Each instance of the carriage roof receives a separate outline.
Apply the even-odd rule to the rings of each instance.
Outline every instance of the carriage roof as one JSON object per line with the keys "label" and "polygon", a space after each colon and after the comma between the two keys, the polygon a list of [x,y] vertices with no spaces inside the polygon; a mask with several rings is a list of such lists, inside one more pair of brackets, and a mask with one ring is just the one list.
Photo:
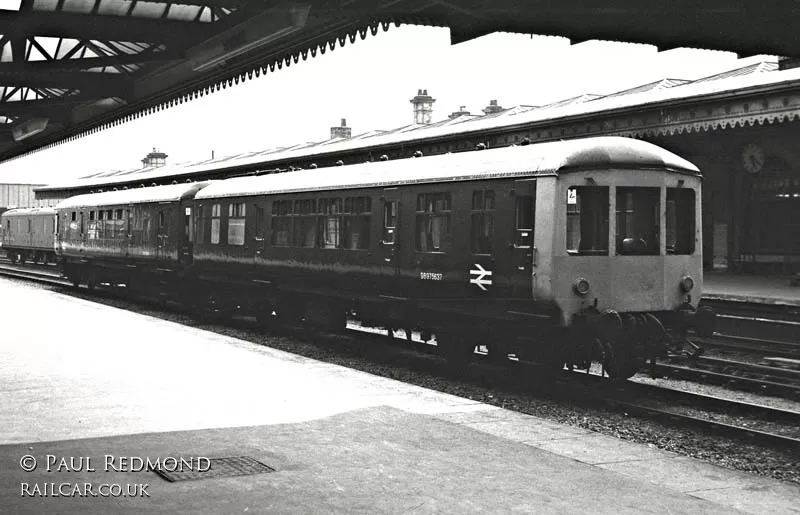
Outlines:
{"label": "carriage roof", "polygon": [[622,137],[598,137],[536,144],[391,161],[371,162],[338,167],[295,171],[215,181],[197,193],[196,199],[301,192],[396,186],[407,184],[446,182],[554,175],[591,169],[619,169],[664,170],[699,176],[699,169],[685,159],[650,143]]}
{"label": "carriage roof", "polygon": [[57,211],[53,208],[14,208],[8,210],[4,212],[0,216],[7,217],[21,216],[42,215],[55,215]]}
{"label": "carriage roof", "polygon": [[82,207],[108,206],[179,201],[188,198],[192,198],[197,191],[209,184],[208,182],[200,182],[196,183],[184,183],[171,185],[131,189],[79,195],[65,199],[55,207],[58,209]]}

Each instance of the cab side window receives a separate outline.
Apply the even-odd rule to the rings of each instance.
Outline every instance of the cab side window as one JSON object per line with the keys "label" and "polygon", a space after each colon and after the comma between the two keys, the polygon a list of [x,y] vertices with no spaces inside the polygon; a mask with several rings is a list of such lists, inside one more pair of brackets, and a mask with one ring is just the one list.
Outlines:
{"label": "cab side window", "polygon": [[695,200],[695,191],[687,188],[668,188],[666,198],[666,254],[690,255],[695,253],[695,233],[696,223]]}

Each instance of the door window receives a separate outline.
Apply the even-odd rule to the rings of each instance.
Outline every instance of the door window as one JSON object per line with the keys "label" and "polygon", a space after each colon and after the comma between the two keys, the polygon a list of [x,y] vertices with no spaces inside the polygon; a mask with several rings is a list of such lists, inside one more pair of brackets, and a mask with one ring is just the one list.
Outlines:
{"label": "door window", "polygon": [[609,207],[609,187],[591,186],[581,186],[579,187],[570,187],[567,192],[567,212],[566,245],[567,250],[570,255],[608,255]]}

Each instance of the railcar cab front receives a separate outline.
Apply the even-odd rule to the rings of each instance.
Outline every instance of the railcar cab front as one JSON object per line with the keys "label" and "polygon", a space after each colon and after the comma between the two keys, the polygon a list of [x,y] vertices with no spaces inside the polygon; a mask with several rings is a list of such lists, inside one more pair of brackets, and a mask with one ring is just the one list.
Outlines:
{"label": "railcar cab front", "polygon": [[662,167],[588,169],[572,173],[561,173],[554,191],[551,265],[545,270],[551,275],[546,282],[539,277],[539,284],[552,285],[551,294],[561,308],[564,318],[563,323],[581,331],[589,329],[589,339],[605,346],[605,352],[616,355],[614,374],[625,378],[640,366],[640,359],[663,353],[671,342],[669,336],[680,334],[682,344],[688,327],[693,326],[701,332],[713,332],[713,314],[696,311],[702,289],[701,180],[699,174]]}

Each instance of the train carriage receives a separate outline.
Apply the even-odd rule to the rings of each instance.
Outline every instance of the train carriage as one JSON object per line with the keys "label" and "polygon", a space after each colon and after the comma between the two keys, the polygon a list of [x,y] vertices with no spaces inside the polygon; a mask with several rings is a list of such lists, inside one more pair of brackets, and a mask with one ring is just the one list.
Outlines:
{"label": "train carriage", "polygon": [[691,163],[648,143],[622,138],[592,138],[389,162],[368,163],[323,170],[310,170],[216,181],[195,195],[198,223],[194,270],[199,291],[213,297],[213,305],[241,306],[325,326],[342,326],[345,312],[354,310],[366,323],[433,333],[452,359],[465,359],[476,345],[488,344],[497,355],[515,354],[532,359],[586,366],[596,355],[613,375],[626,377],[663,346],[665,326],[683,331],[691,324],[708,329],[711,317],[695,312],[702,283],[700,231],[700,173]]}
{"label": "train carriage", "polygon": [[13,263],[29,261],[46,263],[55,261],[55,238],[56,210],[48,208],[21,208],[8,210],[0,214],[0,248]]}
{"label": "train carriage", "polygon": [[58,215],[57,249],[64,275],[77,285],[85,282],[90,288],[101,282],[126,284],[131,289],[140,287],[152,289],[163,280],[174,282],[179,271],[182,275],[191,263],[192,251],[191,244],[193,228],[191,222],[191,206],[188,202],[206,183],[189,183],[153,188],[141,188],[75,196],[62,201],[56,208]]}

